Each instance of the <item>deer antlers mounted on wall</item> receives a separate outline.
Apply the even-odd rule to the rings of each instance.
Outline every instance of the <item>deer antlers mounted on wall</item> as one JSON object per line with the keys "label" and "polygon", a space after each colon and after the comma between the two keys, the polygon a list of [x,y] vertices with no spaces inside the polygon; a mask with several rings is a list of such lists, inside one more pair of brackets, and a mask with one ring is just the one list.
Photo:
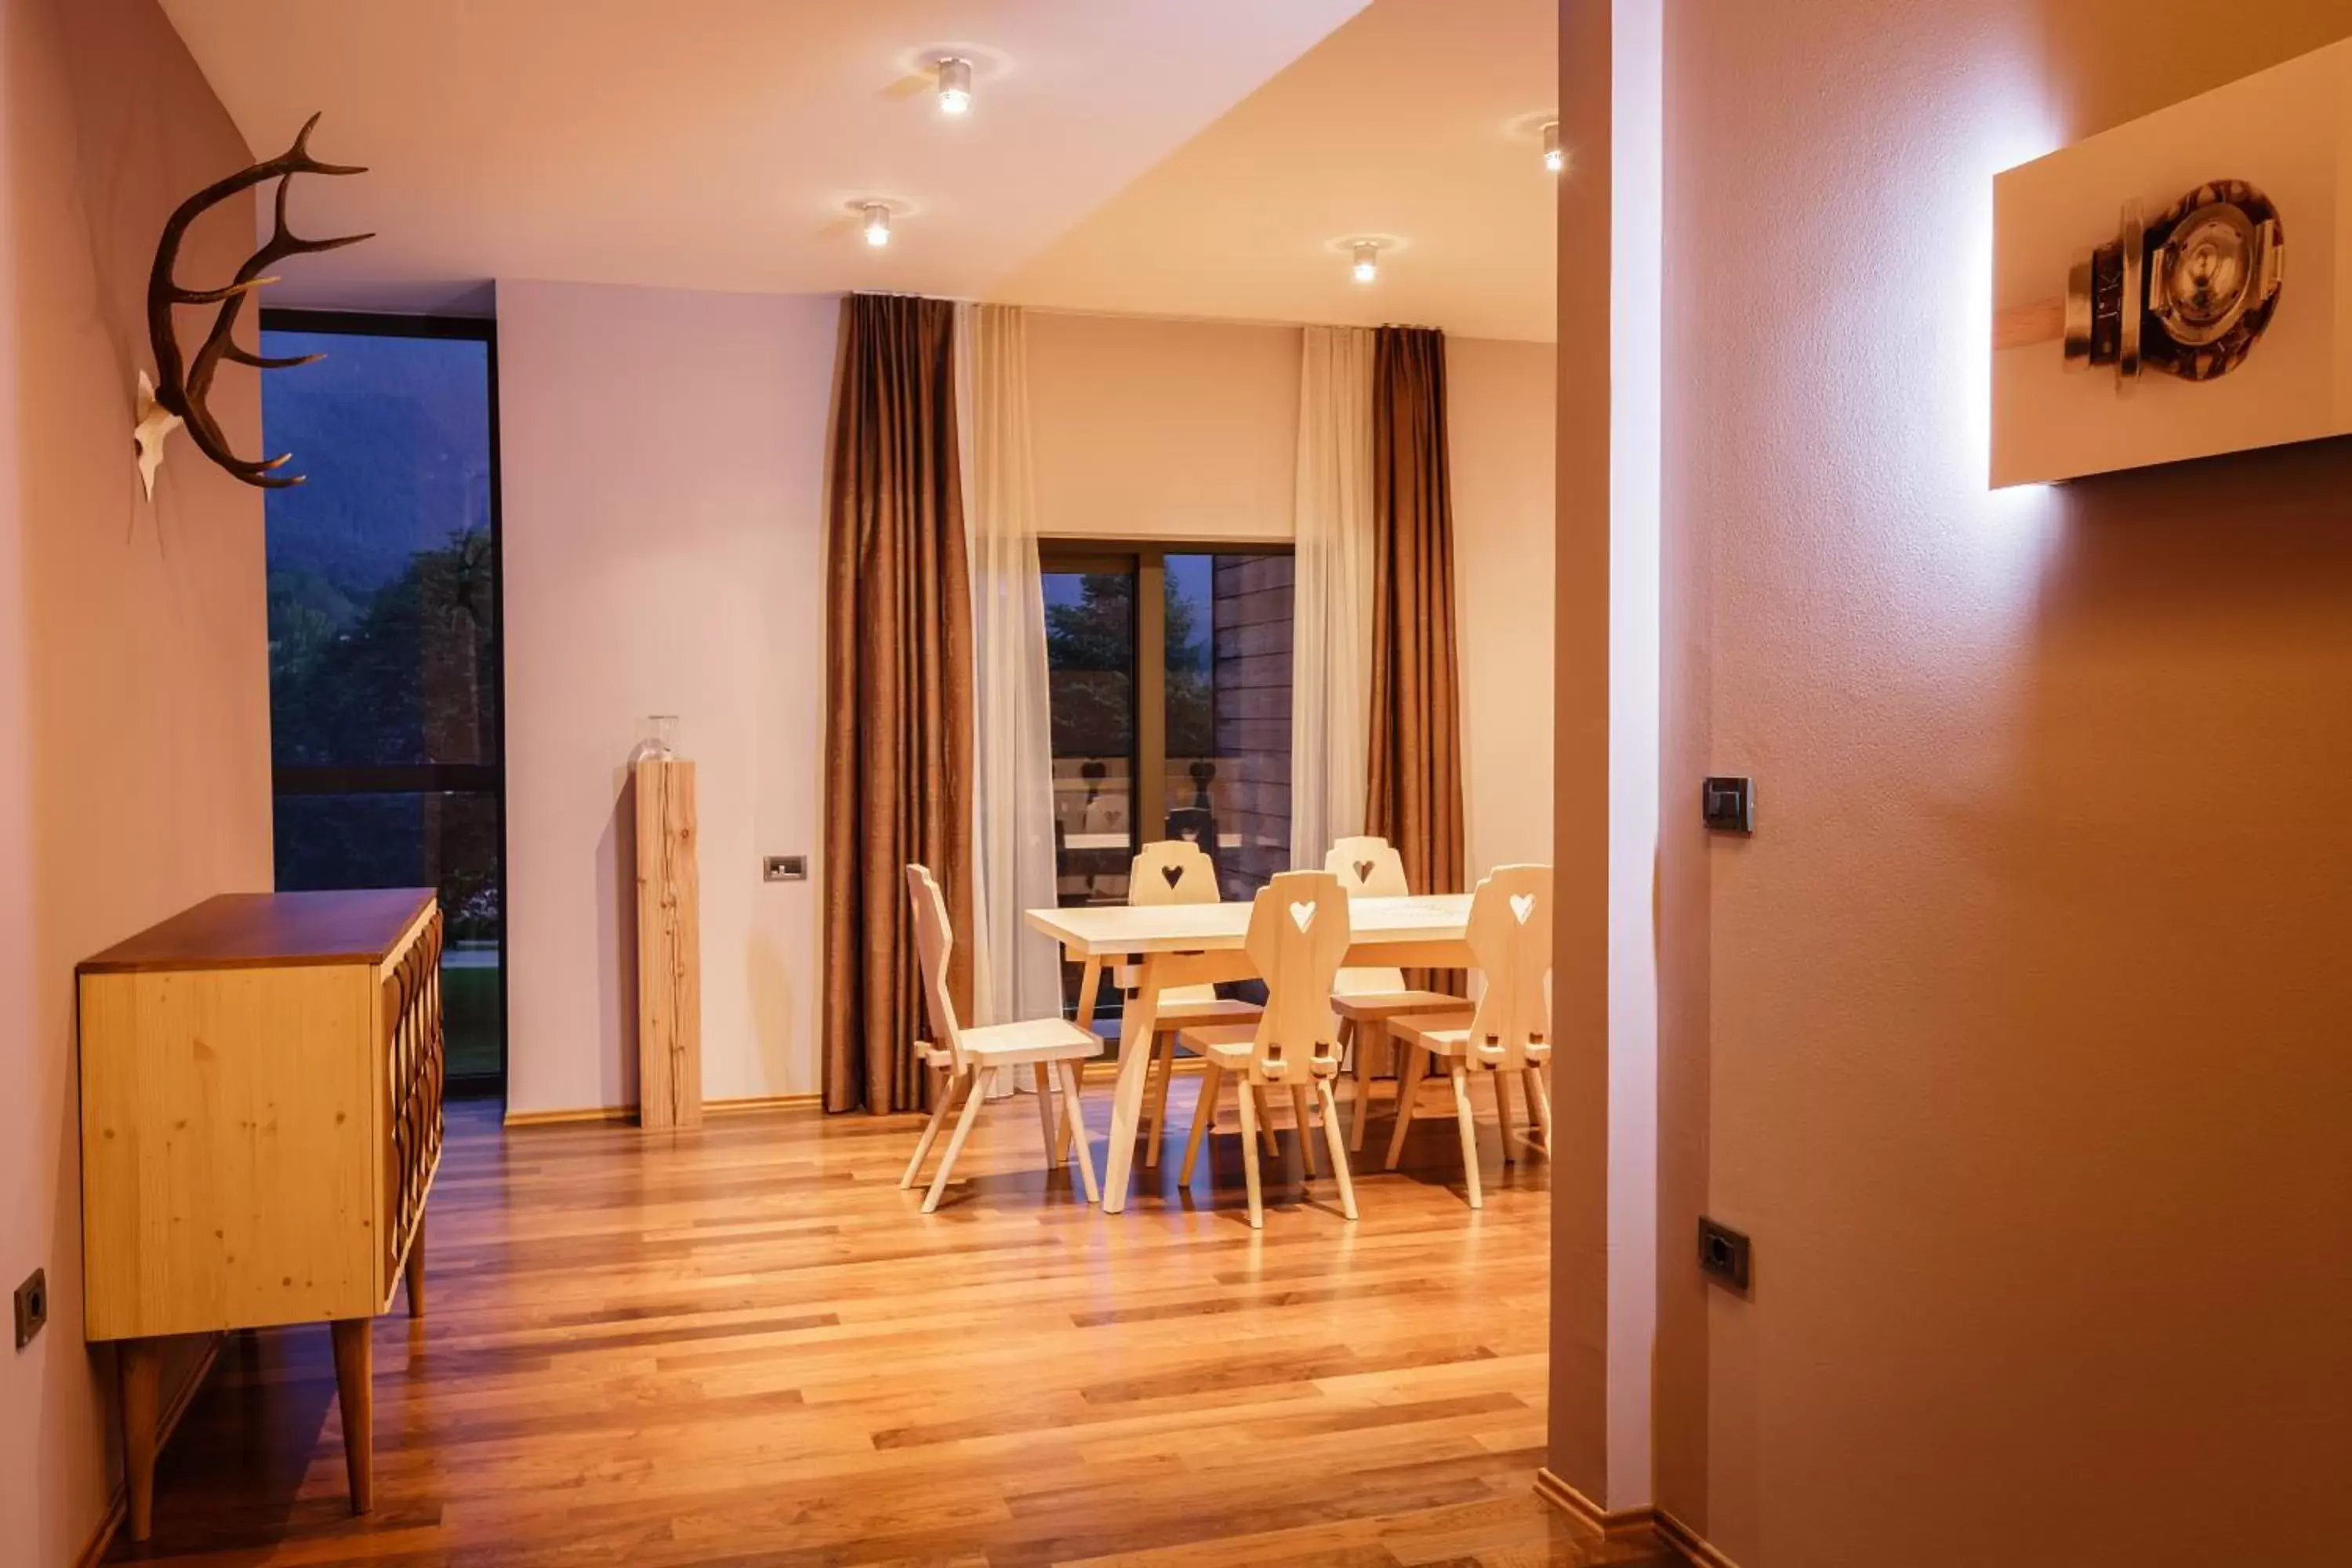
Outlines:
{"label": "deer antlers mounted on wall", "polygon": [[[269,359],[236,344],[233,335],[247,294],[278,279],[265,270],[289,257],[336,249],[373,237],[364,234],[313,240],[293,235],[288,222],[288,195],[294,174],[350,175],[367,172],[363,167],[328,164],[312,158],[306,144],[320,116],[314,114],[303,126],[288,152],[211,184],[182,203],[165,222],[149,280],[146,304],[150,336],[160,385],[151,386],[143,374],[140,379],[140,419],[135,436],[142,472],[150,497],[165,436],[183,424],[200,451],[246,483],[268,489],[300,485],[303,477],[276,474],[291,454],[251,461],[236,456],[205,405],[215,374],[223,359],[264,371],[314,363],[320,354]],[[178,285],[174,274],[180,247],[191,224],[207,208],[276,178],[273,233],[221,289],[190,289]],[[181,305],[217,305],[212,326],[192,358],[184,355],[175,331],[174,307]]]}

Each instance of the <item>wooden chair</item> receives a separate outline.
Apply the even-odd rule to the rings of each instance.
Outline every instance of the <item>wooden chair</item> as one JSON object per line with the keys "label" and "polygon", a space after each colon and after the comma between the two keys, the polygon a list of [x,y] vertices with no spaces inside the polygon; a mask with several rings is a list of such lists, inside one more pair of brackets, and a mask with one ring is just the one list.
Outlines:
{"label": "wooden chair", "polygon": [[1254,1024],[1194,1025],[1181,1030],[1182,1043],[1205,1057],[1204,1079],[1194,1110],[1180,1180],[1189,1184],[1227,1078],[1236,1080],[1250,1224],[1264,1226],[1258,1141],[1265,1132],[1264,1090],[1274,1087],[1290,1090],[1306,1173],[1312,1176],[1310,1092],[1318,1099],[1345,1217],[1358,1217],[1332,1084],[1340,1068],[1338,1023],[1330,1005],[1332,982],[1350,941],[1348,899],[1337,878],[1328,872],[1297,871],[1277,874],[1255,900],[1244,948],[1268,988],[1268,1003]]}
{"label": "wooden chair", "polygon": [[934,1109],[898,1185],[910,1188],[950,1110],[960,1107],[952,1132],[921,1207],[927,1215],[936,1209],[958,1157],[987,1097],[987,1079],[993,1068],[1029,1066],[1035,1076],[1039,1112],[1049,1169],[1059,1161],[1059,1137],[1053,1113],[1050,1083],[1058,1078],[1066,1128],[1076,1129],[1074,1141],[1087,1200],[1099,1203],[1098,1183],[1082,1119],[1078,1064],[1094,1058],[1102,1048],[1098,1037],[1059,1017],[966,1029],[959,1025],[948,989],[949,958],[953,940],[941,891],[927,868],[911,864],[906,868],[926,1003],[937,1040],[919,1045],[929,1066],[941,1075],[934,1086]]}
{"label": "wooden chair", "polygon": [[[1146,1101],[1144,1164],[1150,1169],[1158,1165],[1179,1031],[1187,1025],[1250,1024],[1261,1011],[1255,1004],[1219,997],[1213,984],[1171,987],[1162,993],[1159,1005]],[[1147,844],[1133,861],[1129,885],[1129,906],[1213,903],[1222,901],[1213,859],[1197,844],[1181,838]],[[1131,989],[1136,980],[1131,971],[1122,970],[1118,977],[1121,989]]]}
{"label": "wooden chair", "polygon": [[1467,925],[1467,942],[1486,986],[1474,1009],[1450,1016],[1418,1016],[1394,1021],[1391,1031],[1409,1055],[1399,1089],[1399,1109],[1385,1163],[1391,1171],[1399,1163],[1414,1108],[1415,1093],[1428,1066],[1442,1059],[1452,1079],[1470,1207],[1482,1207],[1475,1117],[1468,1082],[1472,1068],[1494,1069],[1496,1110],[1506,1161],[1512,1159],[1515,1139],[1507,1083],[1518,1077],[1548,1150],[1551,1142],[1551,1116],[1543,1068],[1550,1055],[1546,984],[1551,965],[1551,868],[1543,866],[1498,867],[1475,889]]}
{"label": "wooden chair", "polygon": [[[1340,1021],[1342,1047],[1352,1047],[1356,1087],[1349,1147],[1361,1150],[1370,1110],[1370,1081],[1377,1069],[1392,1064],[1395,1050],[1388,1026],[1393,1019],[1419,1015],[1460,1013],[1468,1004],[1465,997],[1407,987],[1402,969],[1392,968],[1341,968],[1337,979],[1332,1005]],[[1410,893],[1400,853],[1383,837],[1366,836],[1339,839],[1326,856],[1326,870],[1338,877],[1351,896],[1403,897]]]}

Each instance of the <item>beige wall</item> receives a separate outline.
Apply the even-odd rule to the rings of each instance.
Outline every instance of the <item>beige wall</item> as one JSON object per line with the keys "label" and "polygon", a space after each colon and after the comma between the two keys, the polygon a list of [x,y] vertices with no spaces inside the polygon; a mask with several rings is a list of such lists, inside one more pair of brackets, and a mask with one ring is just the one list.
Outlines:
{"label": "beige wall", "polygon": [[1550,344],[1452,338],[1447,344],[1450,451],[1454,511],[1458,649],[1462,691],[1467,862],[1474,879],[1500,864],[1549,863],[1552,847],[1552,667],[1553,476],[1555,352]]}
{"label": "beige wall", "polygon": [[762,854],[808,853],[819,877],[824,468],[838,309],[837,297],[734,295],[534,282],[501,282],[499,291],[509,816],[509,1109],[529,1111],[633,1103],[635,1092],[632,857],[624,767],[648,713],[679,714],[681,752],[698,761],[705,1095],[717,1100],[815,1090],[816,882],[763,883]]}
{"label": "beige wall", "polygon": [[[1291,327],[1035,311],[1030,315],[1030,370],[1039,514],[1047,536],[1190,541],[1289,541],[1294,530],[1300,331]],[[1551,847],[1551,626],[1553,350],[1547,344],[1452,337],[1447,345],[1469,863],[1475,873],[1514,861],[1548,861]]]}
{"label": "beige wall", "polygon": [[[2344,1478],[2352,1474],[2352,847],[2332,816],[2352,745],[2352,446],[2336,442],[2016,493],[1986,488],[1990,180],[1998,169],[2352,31],[2352,4],[2276,4],[2213,14],[2180,0],[2008,0],[1969,6],[1758,0],[1671,8],[1666,56],[1664,512],[1667,605],[1658,1499],[1747,1568],[1855,1563],[2318,1562],[2341,1557]],[[1747,1301],[1698,1285],[1688,1238],[1701,1206],[1754,1234],[1758,1285]],[[1706,841],[1688,809],[1699,769],[1756,774],[1761,823],[1753,841]]]}
{"label": "beige wall", "polygon": [[1029,365],[1036,500],[1045,535],[1172,541],[1286,541],[1292,537],[1301,335],[1297,328],[1034,311],[1029,315]]}
{"label": "beige wall", "polygon": [[[835,297],[732,295],[509,280],[499,286],[509,792],[509,1109],[521,1112],[628,1104],[635,1095],[623,764],[646,713],[679,712],[683,751],[699,762],[706,1094],[716,1099],[815,1089],[816,885],[761,883],[760,856],[816,850],[820,797],[824,453],[839,311]],[[1296,328],[1036,313],[1029,322],[1034,433],[1042,525],[1050,535],[1284,542],[1291,536],[1300,341]],[[1472,864],[1546,858],[1549,846],[1549,595],[1551,416],[1549,346],[1458,339],[1450,344]]]}
{"label": "beige wall", "polygon": [[[27,1350],[0,1349],[0,1562],[46,1565],[71,1562],[101,1521],[110,1489],[111,1352],[87,1351],[82,1339],[73,965],[81,957],[211,893],[270,886],[270,815],[261,493],[214,468],[175,435],[152,506],[142,500],[131,453],[131,386],[150,358],[142,320],[145,274],[163,217],[184,195],[249,161],[246,147],[152,0],[0,0],[0,1290],[45,1266],[52,1295],[48,1327]],[[252,207],[242,201],[209,216],[183,253],[184,279],[225,281],[252,247]],[[210,404],[240,450],[258,448],[256,375],[227,368]]]}

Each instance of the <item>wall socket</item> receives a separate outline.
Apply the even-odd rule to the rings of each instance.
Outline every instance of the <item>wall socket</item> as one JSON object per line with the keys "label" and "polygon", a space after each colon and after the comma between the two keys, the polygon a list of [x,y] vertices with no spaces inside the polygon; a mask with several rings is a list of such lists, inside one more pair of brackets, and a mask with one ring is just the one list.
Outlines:
{"label": "wall socket", "polygon": [[803,854],[763,857],[763,880],[771,882],[805,880],[808,877],[808,858]]}
{"label": "wall socket", "polygon": [[1702,1215],[1698,1226],[1699,1260],[1703,1272],[1744,1295],[1750,1289],[1752,1276],[1752,1247],[1748,1237]]}
{"label": "wall socket", "polygon": [[46,1324],[48,1308],[45,1269],[37,1268],[30,1276],[16,1288],[14,1296],[16,1346],[21,1352]]}

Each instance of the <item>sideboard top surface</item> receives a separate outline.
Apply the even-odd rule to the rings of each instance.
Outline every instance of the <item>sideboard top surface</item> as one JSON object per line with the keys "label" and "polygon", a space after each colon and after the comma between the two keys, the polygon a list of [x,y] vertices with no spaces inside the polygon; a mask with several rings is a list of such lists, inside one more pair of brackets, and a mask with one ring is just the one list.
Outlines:
{"label": "sideboard top surface", "polygon": [[436,897],[434,889],[405,889],[217,895],[88,959],[79,965],[81,973],[232,968],[263,965],[382,963]]}

